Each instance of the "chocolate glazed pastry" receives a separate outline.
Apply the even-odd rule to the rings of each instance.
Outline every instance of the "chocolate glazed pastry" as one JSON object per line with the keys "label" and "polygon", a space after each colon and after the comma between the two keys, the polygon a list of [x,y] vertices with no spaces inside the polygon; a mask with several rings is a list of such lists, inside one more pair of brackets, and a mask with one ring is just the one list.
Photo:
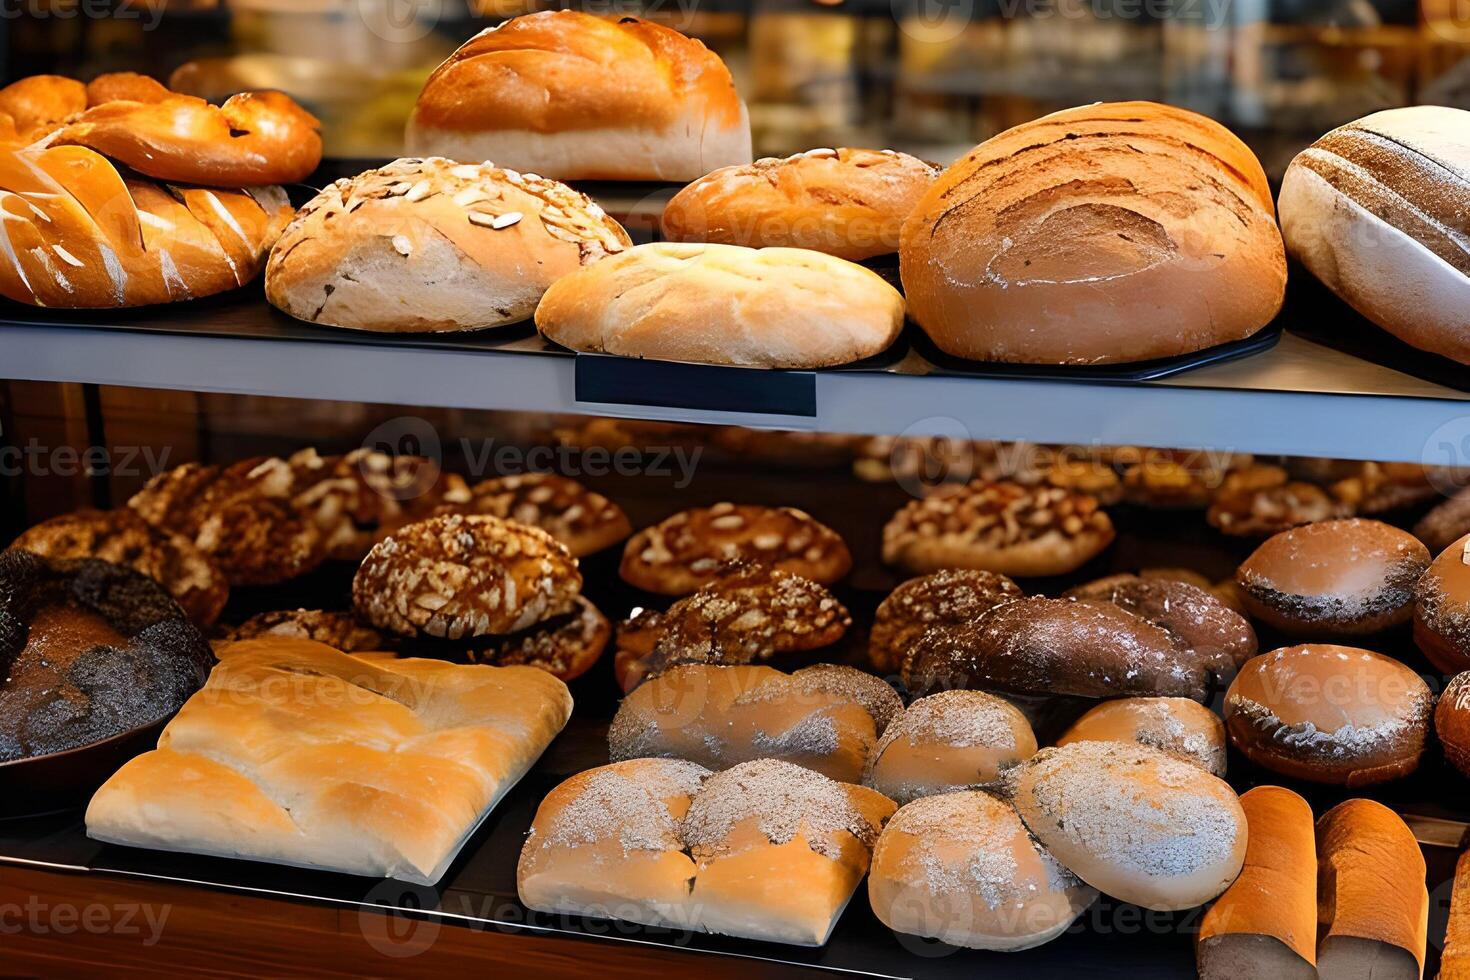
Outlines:
{"label": "chocolate glazed pastry", "polygon": [[0,693],[0,764],[84,747],[151,724],[173,713],[203,684],[214,661],[208,645],[177,604],[155,582],[128,569],[96,560],[48,560],[27,551],[13,550],[0,554]]}

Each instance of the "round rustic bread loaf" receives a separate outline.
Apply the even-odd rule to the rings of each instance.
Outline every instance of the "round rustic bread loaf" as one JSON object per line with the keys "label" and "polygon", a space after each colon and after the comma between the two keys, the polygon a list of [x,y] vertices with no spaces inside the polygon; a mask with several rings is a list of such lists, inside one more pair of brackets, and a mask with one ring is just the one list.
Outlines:
{"label": "round rustic bread loaf", "polygon": [[882,731],[863,782],[901,804],[920,797],[978,788],[997,789],[1008,772],[1037,751],[1037,740],[1024,713],[1002,698],[980,691],[950,690],[917,699]]}
{"label": "round rustic bread loaf", "polygon": [[995,605],[1023,597],[1022,589],[1006,576],[982,570],[962,569],[945,569],[903,582],[878,605],[870,634],[869,655],[874,668],[885,674],[894,674],[900,670],[912,643],[928,629],[937,625],[962,625],[976,619]]}
{"label": "round rustic bread loaf", "polygon": [[1470,534],[1453,543],[1435,558],[1416,585],[1413,630],[1416,644],[1435,667],[1449,674],[1470,669]]}
{"label": "round rustic bread loaf", "polygon": [[1193,764],[1216,776],[1225,776],[1227,755],[1225,729],[1221,718],[1207,707],[1187,698],[1169,697],[1132,697],[1105,701],[1084,713],[1055,742],[1059,746],[1081,741],[1111,741],[1146,745]]}

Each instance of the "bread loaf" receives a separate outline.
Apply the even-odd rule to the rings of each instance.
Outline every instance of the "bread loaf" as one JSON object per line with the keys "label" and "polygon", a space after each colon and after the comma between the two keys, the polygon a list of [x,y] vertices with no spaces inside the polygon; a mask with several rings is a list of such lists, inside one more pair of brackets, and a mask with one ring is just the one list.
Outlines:
{"label": "bread loaf", "polygon": [[655,359],[764,368],[808,369],[845,364],[882,353],[899,337],[904,319],[904,301],[898,291],[869,269],[820,252],[787,248],[752,249],[733,245],[662,243],[643,244],[566,276],[547,290],[535,312],[536,327],[546,338],[577,351]]}
{"label": "bread loaf", "polygon": [[1462,851],[1457,860],[1453,881],[1445,940],[1441,955],[1439,980],[1467,980],[1470,976],[1470,851]]}
{"label": "bread loaf", "polygon": [[1455,673],[1470,669],[1470,535],[1466,535],[1451,544],[1437,556],[1415,586],[1415,605],[1413,617],[1413,634],[1417,645],[1434,666],[1445,673]]}
{"label": "bread loaf", "polygon": [[475,35],[434,71],[421,91],[408,123],[406,139],[410,154],[442,156],[469,163],[487,161],[564,180],[693,180],[717,168],[751,162],[751,138],[746,110],[721,59],[699,42],[663,26],[635,17],[604,18],[570,10],[555,10],[515,18]]}
{"label": "bread loaf", "polygon": [[1090,709],[1074,722],[1055,742],[1059,746],[1081,741],[1108,741],[1140,744],[1155,748],[1222,778],[1226,771],[1227,750],[1224,725],[1219,716],[1207,707],[1187,698],[1171,697],[1131,697],[1105,701]]}
{"label": "bread loaf", "polygon": [[912,316],[945,353],[964,358],[1027,363],[1074,364],[1117,363],[1172,356],[1247,337],[1269,323],[1282,305],[1286,275],[1285,256],[1264,171],[1247,146],[1219,124],[1186,110],[1144,102],[1098,104],[1064,110],[1007,130],[977,147],[939,176],[904,224],[900,251],[901,273]]}
{"label": "bread loaf", "polygon": [[1434,106],[1417,106],[1380,111],[1327,133],[1293,160],[1283,179],[1279,201],[1282,231],[1291,254],[1333,291],[1369,319],[1412,346],[1470,364],[1470,246],[1464,237],[1466,208],[1470,206],[1470,111]]}
{"label": "bread loaf", "polygon": [[917,699],[882,731],[863,782],[901,804],[923,797],[969,789],[999,789],[1009,772],[1037,751],[1037,739],[1025,715],[1008,701],[981,691],[949,690]]}
{"label": "bread loaf", "polygon": [[383,332],[433,332],[473,330],[529,319],[546,288],[558,278],[632,244],[623,229],[587,197],[555,181],[492,167],[433,159],[403,159],[331,185],[304,206],[277,242],[266,270],[266,292],[271,303],[290,315],[313,323]]}

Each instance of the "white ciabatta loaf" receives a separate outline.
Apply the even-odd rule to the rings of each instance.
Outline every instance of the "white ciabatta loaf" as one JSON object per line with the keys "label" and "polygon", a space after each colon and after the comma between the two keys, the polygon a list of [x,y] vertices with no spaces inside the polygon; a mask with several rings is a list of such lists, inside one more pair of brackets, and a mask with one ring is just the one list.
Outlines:
{"label": "white ciabatta loaf", "polygon": [[1011,805],[985,792],[970,791],[928,797],[903,806],[889,821],[874,851],[867,892],[875,915],[894,931],[975,949],[1011,951],[1036,947],[1060,935],[1097,897],[1096,890],[1083,883],[1032,837]]}
{"label": "white ciabatta loaf", "polygon": [[1219,895],[1237,878],[1244,860],[1248,834],[1246,818],[1234,791],[1223,781],[1196,766],[1144,745],[1086,741],[1042,750],[1021,766],[1014,779],[1014,803],[1027,827],[1072,872],[1107,895],[1155,910],[1179,910],[1199,905]]}
{"label": "white ciabatta loaf", "polygon": [[587,197],[558,182],[484,164],[457,164],[441,158],[407,159],[334,183],[303,207],[276,243],[266,268],[266,293],[272,305],[297,318],[319,324],[383,332],[436,332],[480,329],[528,319],[547,287],[556,279],[632,245],[624,229]]}
{"label": "white ciabatta loaf", "polygon": [[535,313],[536,328],[546,337],[573,350],[664,360],[769,368],[807,369],[851,363],[882,352],[898,338],[904,319],[904,298],[876,273],[843,259],[807,249],[775,248],[757,249],[721,244],[652,243],[640,245],[564,277],[548,289]]}
{"label": "white ciabatta loaf", "polygon": [[129,761],[98,790],[86,811],[87,834],[97,840],[128,845],[254,860],[428,884],[438,881],[475,827],[536,760],[570,717],[572,702],[565,684],[535,667],[459,666],[436,660],[351,657],[321,643],[286,637],[264,637],[225,645],[205,687],[189,700],[161,734],[157,749]]}
{"label": "white ciabatta loaf", "polygon": [[868,869],[872,847],[895,808],[892,802],[870,789],[837,782],[802,767],[771,759],[748,762],[714,774],[688,761],[636,758],[580,773],[553,790],[539,807],[520,858],[517,877],[520,900],[535,911],[586,914],[759,940],[814,946],[824,944],[841,911]]}
{"label": "white ciabatta loaf", "polygon": [[490,161],[563,179],[692,180],[722,166],[749,163],[752,157],[749,118],[724,62],[699,41],[637,17],[604,18],[566,9],[519,16],[481,33],[464,44],[429,77],[410,116],[406,137],[409,152],[471,162]]}
{"label": "white ciabatta loaf", "polygon": [[1470,241],[1466,235],[1470,200],[1470,111],[1436,106],[1418,106],[1377,112],[1328,133],[1294,158],[1284,177],[1279,199],[1281,226],[1289,252],[1328,287],[1365,316],[1410,345],[1470,364]]}
{"label": "white ciabatta loaf", "polygon": [[662,214],[661,227],[665,238],[672,241],[721,243],[757,247],[805,247],[854,261],[897,252],[901,225],[938,174],[940,168],[906,154],[888,150],[819,148],[785,158],[764,158],[748,165],[722,168],[690,184],[671,199]]}
{"label": "white ciabatta loaf", "polygon": [[1001,362],[1083,364],[1128,362],[1177,355],[1250,336],[1274,318],[1284,297],[1287,266],[1262,165],[1245,145],[1221,125],[1189,111],[1147,102],[1097,104],[1065,110],[1007,130],[977,147],[939,176],[904,225],[900,250],[901,272],[911,314],[943,351],[958,357]]}
{"label": "white ciabatta loaf", "polygon": [[1037,739],[1023,712],[1004,699],[982,691],[956,689],[917,699],[883,731],[863,782],[901,804],[922,797],[969,789],[998,787],[1008,772],[1037,751]]}

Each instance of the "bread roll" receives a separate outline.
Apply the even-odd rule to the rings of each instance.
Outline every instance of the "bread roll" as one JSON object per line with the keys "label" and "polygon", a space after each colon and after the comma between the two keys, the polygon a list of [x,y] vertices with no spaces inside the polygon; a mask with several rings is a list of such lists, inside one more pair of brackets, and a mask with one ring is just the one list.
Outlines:
{"label": "bread roll", "polygon": [[880,354],[898,338],[904,321],[904,299],[877,274],[861,266],[816,251],[787,248],[752,249],[733,245],[660,243],[643,244],[569,275],[547,290],[534,314],[537,328],[547,338],[573,350],[653,359],[765,368],[808,369],[846,364]]}
{"label": "bread roll", "polygon": [[1233,882],[1243,866],[1248,833],[1245,815],[1231,787],[1195,766],[1145,746],[1106,742],[1080,742],[1042,750],[1021,766],[1015,780],[1014,803],[1027,827],[1062,863],[1090,885],[1115,898],[1159,911],[1190,908],[1216,897]]}
{"label": "bread roll", "polygon": [[1007,773],[1038,750],[1031,726],[1021,711],[1003,699],[980,691],[952,690],[917,699],[882,732],[863,782],[901,804],[923,797],[969,789],[998,788]]}
{"label": "bread roll", "polygon": [[1083,883],[1031,836],[1011,805],[982,791],[931,796],[905,805],[892,817],[875,847],[868,886],[869,899],[875,915],[894,931],[976,949],[1014,951],[1036,947],[1060,935],[1096,900],[1097,891]]}
{"label": "bread roll", "polygon": [[1470,851],[1462,851],[1457,861],[1453,881],[1445,940],[1440,961],[1439,980],[1467,980],[1470,976]]}
{"label": "bread roll", "polygon": [[1274,772],[1309,781],[1358,787],[1402,777],[1419,767],[1434,699],[1423,679],[1403,664],[1367,650],[1323,644],[1313,644],[1277,649],[1250,660],[1225,694],[1224,717],[1232,743],[1251,761]]}
{"label": "bread roll", "polygon": [[855,262],[898,251],[900,227],[940,169],[906,154],[888,150],[821,148],[780,159],[766,157],[751,164],[717,170],[690,184],[671,199],[662,213],[661,228],[666,240],[682,242],[713,242],[744,246],[809,248]]}
{"label": "bread roll", "polygon": [[441,158],[403,159],[331,185],[304,206],[276,244],[266,270],[266,294],[271,303],[291,316],[314,323],[372,331],[413,333],[475,330],[529,319],[547,286],[562,276],[632,245],[625,231],[588,198],[560,183],[486,165],[456,164]]}
{"label": "bread roll", "polygon": [[1236,578],[1244,601],[1254,617],[1284,632],[1305,637],[1368,635],[1407,621],[1412,613],[1415,585],[1429,564],[1430,554],[1423,544],[1406,532],[1379,521],[1360,519],[1322,521],[1280,532],[1263,543],[1238,569]]}
{"label": "bread roll", "polygon": [[1451,679],[1439,697],[1434,709],[1434,727],[1446,760],[1463,774],[1470,775],[1470,672],[1462,672]]}
{"label": "bread roll", "polygon": [[1317,824],[1318,886],[1318,975],[1325,980],[1419,980],[1426,954],[1428,904],[1425,860],[1413,833],[1397,814],[1372,800],[1351,799],[1322,815]]}
{"label": "bread roll", "polygon": [[869,657],[875,669],[884,674],[895,674],[901,669],[910,647],[926,630],[937,625],[962,625],[975,619],[995,605],[1023,597],[1024,593],[1014,581],[999,573],[968,569],[945,569],[903,582],[880,603],[876,611],[869,641]]}
{"label": "bread roll", "polygon": [[1453,543],[1437,556],[1415,586],[1415,604],[1413,616],[1413,633],[1416,644],[1434,666],[1445,673],[1456,673],[1470,668],[1470,534]]}
{"label": "bread roll", "polygon": [[1247,821],[1248,837],[1244,866],[1238,878],[1215,902],[1203,919],[1195,945],[1200,980],[1316,980],[1317,868],[1314,819],[1310,805],[1291,790],[1273,786],[1258,786],[1239,797]]}
{"label": "bread roll", "polygon": [[1098,104],[1064,110],[1007,130],[977,147],[939,176],[902,227],[901,273],[912,316],[944,352],[962,358],[1029,363],[1072,364],[1118,363],[1173,356],[1248,337],[1270,322],[1282,305],[1286,276],[1285,256],[1264,171],[1247,146],[1217,123],[1186,110],[1144,102]]}
{"label": "bread roll", "polygon": [[1216,776],[1225,776],[1227,751],[1224,723],[1213,711],[1193,700],[1176,697],[1132,697],[1106,701],[1088,710],[1057,739],[1058,747],[1080,741],[1100,741],[1133,743],[1153,747]]}
{"label": "bread roll", "polygon": [[693,180],[717,168],[751,162],[751,137],[746,109],[722,60],[701,43],[666,27],[631,16],[604,18],[567,9],[518,16],[473,37],[432,73],[417,100],[407,126],[406,141],[410,154],[442,156],[465,162],[487,161],[564,180]]}
{"label": "bread roll", "polygon": [[436,660],[360,660],[309,640],[274,637],[230,643],[203,690],[189,700],[160,736],[158,749],[131,760],[98,790],[86,812],[87,835],[111,843],[271,862],[428,884],[438,882],[473,829],[532,765],[570,717],[571,698],[565,685],[546,672],[526,667],[459,666]]}
{"label": "bread roll", "polygon": [[[859,783],[882,727],[901,706],[897,693],[882,680],[852,668],[830,666],[817,672],[806,668],[789,675],[769,667],[686,664],[670,668],[633,690],[623,701],[608,731],[610,756],[614,761],[648,756],[682,758],[716,771],[759,758],[774,758],[800,765],[842,782]],[[869,702],[882,705],[878,718],[869,710]]]}
{"label": "bread roll", "polygon": [[1279,200],[1282,231],[1291,254],[1340,297],[1372,321],[1412,346],[1470,364],[1470,250],[1463,237],[1465,211],[1470,193],[1470,111],[1434,106],[1418,106],[1378,112],[1329,132],[1292,161],[1283,179]]}

